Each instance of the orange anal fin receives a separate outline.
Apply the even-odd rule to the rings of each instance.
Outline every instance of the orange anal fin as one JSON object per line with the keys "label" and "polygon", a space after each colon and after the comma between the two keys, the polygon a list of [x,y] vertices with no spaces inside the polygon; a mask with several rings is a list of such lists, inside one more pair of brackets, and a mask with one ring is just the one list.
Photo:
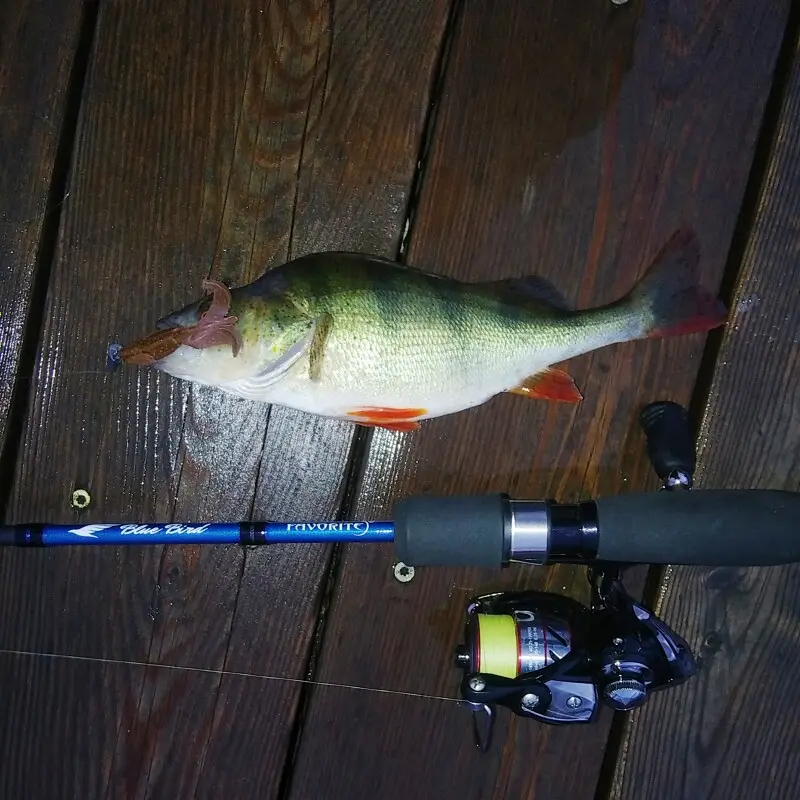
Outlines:
{"label": "orange anal fin", "polygon": [[520,386],[508,390],[507,392],[533,398],[576,403],[582,401],[583,397],[571,376],[566,371],[550,367],[525,379]]}
{"label": "orange anal fin", "polygon": [[357,417],[370,422],[380,423],[384,421],[396,422],[406,420],[412,420],[424,415],[427,409],[417,408],[400,408],[366,407],[347,412],[348,416]]}
{"label": "orange anal fin", "polygon": [[398,431],[410,431],[420,429],[420,424],[414,420],[425,414],[427,409],[413,408],[364,408],[347,412],[349,416],[354,417],[359,424],[370,427],[378,427]]}

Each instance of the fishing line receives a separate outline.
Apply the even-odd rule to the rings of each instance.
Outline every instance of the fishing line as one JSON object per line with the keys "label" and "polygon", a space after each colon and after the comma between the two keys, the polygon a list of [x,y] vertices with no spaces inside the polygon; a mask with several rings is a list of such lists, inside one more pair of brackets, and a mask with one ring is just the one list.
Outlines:
{"label": "fishing line", "polygon": [[110,377],[114,377],[111,372],[106,369],[99,369],[97,370],[80,370],[60,371],[52,375],[37,375],[33,374],[25,375],[17,375],[10,377],[0,379],[0,384],[10,385],[19,382],[25,381],[32,382],[48,382],[51,384],[56,384],[60,382],[62,378],[68,378],[74,376],[99,375]]}
{"label": "fishing line", "polygon": [[49,379],[52,383],[60,378],[78,375],[93,375],[97,374],[101,375],[108,374],[105,370],[93,370],[77,371],[71,371],[59,372],[54,376],[38,376],[33,374],[27,375],[18,375],[3,379],[4,383],[13,383],[19,381],[44,381]]}
{"label": "fishing line", "polygon": [[88,663],[117,665],[180,671],[203,674],[249,678],[271,681],[311,685],[409,697],[458,703],[462,705],[463,701],[457,698],[350,684],[320,681],[226,670],[154,663],[140,661],[124,660],[66,654],[48,653],[0,648],[0,655],[12,655],[24,657],[36,657],[54,660],[64,660]]}

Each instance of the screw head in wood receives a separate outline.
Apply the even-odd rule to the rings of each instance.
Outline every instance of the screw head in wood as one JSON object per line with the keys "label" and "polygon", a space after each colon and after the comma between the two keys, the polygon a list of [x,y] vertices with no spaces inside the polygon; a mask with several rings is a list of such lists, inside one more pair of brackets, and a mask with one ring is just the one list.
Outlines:
{"label": "screw head in wood", "polygon": [[394,566],[393,573],[396,580],[403,583],[411,581],[415,574],[414,566],[409,566],[402,562],[397,562]]}
{"label": "screw head in wood", "polygon": [[81,510],[87,509],[91,502],[91,497],[89,492],[83,488],[77,488],[72,493],[71,500],[71,504],[74,509]]}

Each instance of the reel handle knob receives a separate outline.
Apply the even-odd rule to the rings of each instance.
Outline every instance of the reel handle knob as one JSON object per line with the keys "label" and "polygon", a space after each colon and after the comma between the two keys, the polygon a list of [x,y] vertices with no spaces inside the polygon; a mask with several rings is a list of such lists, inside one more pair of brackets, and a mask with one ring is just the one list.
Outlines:
{"label": "reel handle knob", "polygon": [[639,420],[646,438],[648,456],[655,471],[661,480],[669,487],[679,485],[690,489],[696,462],[695,448],[686,410],[678,404],[670,401],[657,401],[646,406],[640,411]]}
{"label": "reel handle knob", "polygon": [[646,684],[638,679],[628,678],[621,678],[611,682],[604,687],[603,694],[604,698],[609,705],[616,710],[627,711],[643,704],[648,696]]}

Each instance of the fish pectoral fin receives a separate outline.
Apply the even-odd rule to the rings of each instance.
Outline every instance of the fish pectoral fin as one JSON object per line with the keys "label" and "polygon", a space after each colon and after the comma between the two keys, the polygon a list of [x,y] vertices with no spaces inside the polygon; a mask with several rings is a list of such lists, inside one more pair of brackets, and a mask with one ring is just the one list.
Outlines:
{"label": "fish pectoral fin", "polygon": [[583,398],[572,377],[565,371],[553,367],[549,367],[527,378],[519,386],[506,390],[510,393],[537,399],[542,399],[569,402],[581,402]]}
{"label": "fish pectoral fin", "polygon": [[274,360],[269,362],[258,372],[250,377],[237,379],[220,385],[221,389],[249,399],[262,400],[269,388],[282,379],[299,359],[310,350],[316,331],[316,320],[311,320],[305,334],[291,345],[284,353]]}
{"label": "fish pectoral fin", "polygon": [[410,431],[419,429],[421,426],[417,419],[426,413],[426,409],[418,408],[402,408],[368,407],[347,412],[348,416],[352,417],[356,423],[366,427],[378,427],[395,431]]}
{"label": "fish pectoral fin", "polygon": [[325,348],[330,332],[333,326],[333,317],[327,313],[323,313],[316,321],[310,345],[309,354],[309,379],[315,382],[320,380]]}
{"label": "fish pectoral fin", "polygon": [[316,322],[311,320],[304,335],[296,341],[279,357],[273,361],[269,362],[253,377],[273,382],[281,377],[305,354],[310,351],[316,331]]}

